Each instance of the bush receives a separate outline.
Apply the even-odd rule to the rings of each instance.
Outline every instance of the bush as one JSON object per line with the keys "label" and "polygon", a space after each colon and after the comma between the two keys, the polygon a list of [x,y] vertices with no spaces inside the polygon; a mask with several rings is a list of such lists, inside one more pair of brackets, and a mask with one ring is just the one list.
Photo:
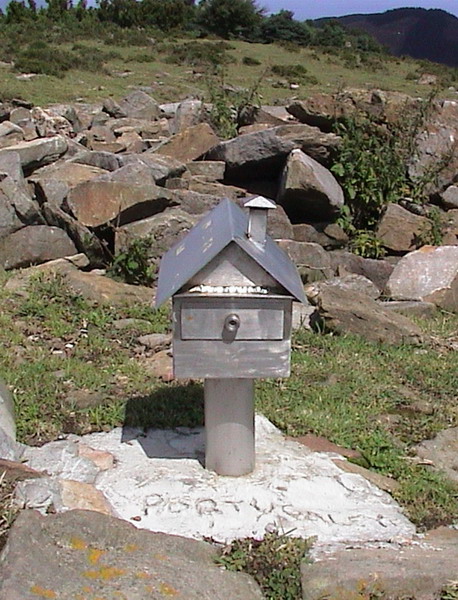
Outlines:
{"label": "bush", "polygon": [[173,45],[169,47],[168,53],[167,62],[178,64],[187,64],[193,66],[211,66],[215,67],[233,62],[233,58],[226,53],[227,49],[232,47],[224,42],[203,42],[193,41],[186,43]]}
{"label": "bush", "polygon": [[257,66],[261,64],[261,63],[258,59],[248,56],[244,56],[242,60],[242,63],[247,66]]}
{"label": "bush", "polygon": [[315,86],[318,82],[317,78],[313,76],[308,74],[307,69],[302,64],[286,65],[281,65],[277,64],[272,66],[270,70],[273,74],[285,79],[290,83],[308,83]]}

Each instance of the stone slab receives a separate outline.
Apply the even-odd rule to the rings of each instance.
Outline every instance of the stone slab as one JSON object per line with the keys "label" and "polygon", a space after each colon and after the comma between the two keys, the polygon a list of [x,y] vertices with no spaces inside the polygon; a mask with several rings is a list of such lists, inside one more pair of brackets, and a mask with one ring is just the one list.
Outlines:
{"label": "stone slab", "polygon": [[256,583],[246,574],[227,572],[212,562],[217,551],[209,544],[180,537],[142,531],[123,521],[91,511],[73,510],[65,513],[44,517],[34,511],[23,511],[14,524],[3,552],[0,556],[0,569],[2,573],[0,584],[0,599],[5,600],[36,600],[42,598],[66,600],[159,600],[170,597],[192,600],[262,600],[262,595]]}

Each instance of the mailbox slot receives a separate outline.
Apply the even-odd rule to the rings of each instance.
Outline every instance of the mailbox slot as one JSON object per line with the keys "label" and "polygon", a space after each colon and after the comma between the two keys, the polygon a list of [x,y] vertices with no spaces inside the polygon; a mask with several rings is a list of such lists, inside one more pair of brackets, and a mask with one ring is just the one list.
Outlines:
{"label": "mailbox slot", "polygon": [[284,328],[285,312],[283,302],[259,297],[233,299],[200,297],[194,299],[190,298],[182,305],[181,314],[181,340],[223,340],[227,342],[238,340],[284,340]]}

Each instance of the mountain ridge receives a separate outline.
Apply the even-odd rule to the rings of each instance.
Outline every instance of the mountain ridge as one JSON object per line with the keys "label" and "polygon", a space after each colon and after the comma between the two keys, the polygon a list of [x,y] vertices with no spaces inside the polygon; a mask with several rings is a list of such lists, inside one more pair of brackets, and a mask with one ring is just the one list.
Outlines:
{"label": "mountain ridge", "polygon": [[[391,53],[397,56],[407,55],[417,59],[424,59],[454,67],[458,67],[458,18],[442,9],[409,8],[391,9],[383,13],[361,14],[353,14],[331,19],[350,29],[358,29],[369,33],[380,43],[388,48]],[[317,20],[318,23],[331,20],[327,18]]]}

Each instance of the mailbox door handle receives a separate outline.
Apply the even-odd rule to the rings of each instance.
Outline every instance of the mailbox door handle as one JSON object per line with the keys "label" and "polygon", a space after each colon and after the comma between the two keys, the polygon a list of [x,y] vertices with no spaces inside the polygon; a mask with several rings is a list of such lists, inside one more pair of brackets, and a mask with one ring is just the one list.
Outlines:
{"label": "mailbox door handle", "polygon": [[224,324],[224,328],[229,332],[233,333],[237,331],[239,329],[240,325],[240,319],[238,315],[236,314],[229,314],[225,319]]}

